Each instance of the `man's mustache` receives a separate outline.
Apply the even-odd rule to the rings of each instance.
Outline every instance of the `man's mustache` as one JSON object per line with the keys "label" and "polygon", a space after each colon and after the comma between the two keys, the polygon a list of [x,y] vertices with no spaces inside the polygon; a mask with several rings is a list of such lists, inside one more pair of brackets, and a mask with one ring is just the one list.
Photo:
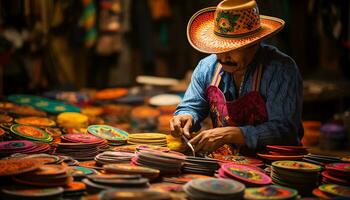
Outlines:
{"label": "man's mustache", "polygon": [[232,62],[228,61],[227,62],[223,62],[219,60],[218,62],[222,65],[230,66],[234,67],[238,65],[237,64],[236,62]]}

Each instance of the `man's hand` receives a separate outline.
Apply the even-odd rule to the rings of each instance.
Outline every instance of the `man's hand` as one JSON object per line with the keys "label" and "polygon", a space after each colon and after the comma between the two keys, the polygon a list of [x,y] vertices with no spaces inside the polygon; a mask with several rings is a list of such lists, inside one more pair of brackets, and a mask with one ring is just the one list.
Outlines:
{"label": "man's hand", "polygon": [[173,117],[170,121],[170,125],[171,135],[175,137],[179,137],[184,134],[187,138],[190,138],[190,130],[192,126],[192,116],[188,114],[184,114],[186,115],[178,115]]}
{"label": "man's hand", "polygon": [[196,152],[212,152],[219,148],[225,144],[235,144],[240,145],[244,144],[244,139],[243,135],[238,127],[219,127],[221,128],[216,128],[203,131],[196,136],[192,139],[191,138],[190,142],[194,147]]}

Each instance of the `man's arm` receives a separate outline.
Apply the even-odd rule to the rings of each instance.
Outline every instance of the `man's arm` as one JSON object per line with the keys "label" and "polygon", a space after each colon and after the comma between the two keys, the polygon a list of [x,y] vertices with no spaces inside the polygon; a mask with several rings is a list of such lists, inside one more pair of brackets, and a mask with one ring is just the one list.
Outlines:
{"label": "man's arm", "polygon": [[193,73],[191,81],[182,101],[178,106],[174,114],[175,116],[188,114],[192,116],[192,124],[191,131],[196,131],[200,129],[200,125],[201,121],[205,119],[208,115],[209,110],[209,106],[206,98],[205,93],[207,85],[206,82],[208,75],[208,68],[213,66],[211,66],[207,63],[202,60],[199,63]]}

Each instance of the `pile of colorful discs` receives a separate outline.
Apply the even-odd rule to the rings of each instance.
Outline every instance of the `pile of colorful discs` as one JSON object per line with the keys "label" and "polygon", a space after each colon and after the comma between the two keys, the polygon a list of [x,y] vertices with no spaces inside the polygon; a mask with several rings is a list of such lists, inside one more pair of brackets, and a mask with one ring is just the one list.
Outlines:
{"label": "pile of colorful discs", "polygon": [[205,179],[211,178],[213,177],[204,175],[196,174],[180,174],[182,175],[171,177],[163,177],[163,182],[178,184],[184,184],[192,180],[197,179]]}
{"label": "pile of colorful discs", "polygon": [[152,145],[148,145],[142,144],[144,145],[137,145],[136,147],[136,151],[145,150],[152,150],[165,152],[169,152],[170,150],[170,149],[166,147],[161,147]]}
{"label": "pile of colorful discs", "polygon": [[322,183],[327,184],[325,183],[330,183],[348,186],[350,186],[350,163],[332,163],[325,166],[326,170],[325,170],[321,173],[323,177],[322,179]]}
{"label": "pile of colorful discs", "polygon": [[75,197],[79,197],[83,195],[84,195],[86,189],[86,185],[84,183],[80,182],[69,182],[68,184],[63,187],[64,191],[63,194],[64,198]]}
{"label": "pile of colorful discs", "polygon": [[136,166],[129,165],[123,164],[106,164],[108,165],[104,165],[103,168],[106,172],[106,173],[119,174],[139,175],[140,175],[145,178],[154,179],[158,177],[160,173],[160,171],[159,170],[146,167]]}
{"label": "pile of colorful discs", "polygon": [[212,178],[208,179],[196,179],[189,182],[185,184],[184,189],[189,199],[198,200],[204,199],[209,200],[214,200],[221,199],[219,200],[239,199],[243,199],[244,192],[245,186],[241,183],[233,180],[225,179],[221,179]]}
{"label": "pile of colorful discs", "polygon": [[271,183],[271,178],[267,175],[260,169],[256,167],[245,165],[234,164],[228,163],[230,164],[223,164],[218,172],[218,176],[221,178],[226,178],[238,180],[248,186],[260,186],[267,185]]}
{"label": "pile of colorful discs", "polygon": [[313,194],[321,199],[350,199],[350,187],[338,185],[336,184],[325,184],[323,185],[322,185],[312,191]]}
{"label": "pile of colorful discs", "polygon": [[10,199],[8,200],[15,199],[53,199],[51,200],[57,199],[61,199],[63,192],[64,191],[62,187],[58,187],[40,188],[30,188],[23,186],[14,186],[10,187],[2,188],[1,192],[5,200],[6,199]]}
{"label": "pile of colorful discs", "polygon": [[13,141],[8,141],[0,142],[0,157],[3,157],[8,156],[15,153],[31,154],[38,153],[42,153],[46,152],[50,150],[50,146],[46,143],[39,142],[35,142],[24,140],[11,140]]}
{"label": "pile of colorful discs", "polygon": [[267,145],[265,149],[265,153],[258,153],[257,155],[264,159],[269,160],[277,161],[278,160],[300,160],[302,159],[304,155],[308,154],[307,148],[302,146],[287,146],[271,145]]}
{"label": "pile of colorful discs", "polygon": [[165,183],[161,182],[163,183],[157,183],[151,184],[150,188],[156,190],[168,193],[174,198],[171,199],[186,199],[186,194],[183,189],[183,185],[171,183]]}
{"label": "pile of colorful discs", "polygon": [[15,119],[15,122],[19,124],[26,125],[42,127],[51,127],[56,125],[55,121],[52,120],[44,117],[38,117],[32,116],[30,117],[23,117]]}
{"label": "pile of colorful discs", "polygon": [[165,134],[157,133],[134,133],[136,134],[131,134],[129,135],[128,144],[135,144],[137,145],[142,144],[158,146],[165,147],[167,146],[167,141],[166,136]]}
{"label": "pile of colorful discs", "polygon": [[321,171],[321,166],[305,162],[297,161],[276,161],[272,163],[272,168],[271,175],[273,183],[283,186],[292,188],[297,189],[300,194],[304,195],[309,194],[312,189],[316,187],[318,179],[318,172]]}
{"label": "pile of colorful discs", "polygon": [[220,166],[217,160],[208,158],[204,158],[188,156],[185,161],[183,165],[182,170],[185,173],[193,173],[207,175],[214,175],[215,171],[217,171],[220,167]]}
{"label": "pile of colorful discs", "polygon": [[298,191],[294,189],[284,187],[275,185],[268,185],[270,186],[266,186],[255,188],[248,188],[245,190],[244,199],[249,200],[267,200],[265,199],[272,200],[290,200],[295,199],[298,195]]}
{"label": "pile of colorful discs", "polygon": [[92,125],[90,126],[89,126],[87,131],[91,134],[101,138],[103,138],[107,140],[109,145],[116,146],[126,144],[129,134],[126,132],[117,128],[111,126],[105,125]]}
{"label": "pile of colorful discs", "polygon": [[34,160],[36,161],[34,162],[45,164],[58,164],[62,162],[63,161],[60,157],[53,155],[46,154],[42,153],[38,154],[33,154],[29,155],[25,154],[14,154],[11,156],[17,156],[14,158],[28,158]]}
{"label": "pile of colorful discs", "polygon": [[11,126],[11,132],[18,138],[20,138],[35,141],[50,143],[53,139],[53,137],[45,131],[42,129],[37,127],[26,125],[15,124]]}
{"label": "pile of colorful discs", "polygon": [[98,176],[89,176],[81,181],[86,184],[88,193],[93,193],[101,191],[101,189],[122,189],[129,188],[127,189],[133,188],[131,189],[142,188],[148,188],[149,182],[148,178],[143,178],[139,176],[135,175],[120,175],[102,176],[96,175]]}
{"label": "pile of colorful discs", "polygon": [[134,153],[124,152],[111,151],[107,151],[102,153],[101,153],[96,156],[95,159],[97,165],[101,165],[117,163],[130,163],[132,158],[136,155]]}
{"label": "pile of colorful discs", "polygon": [[33,159],[20,158],[16,159],[12,159],[4,160],[0,160],[0,177],[6,176],[10,176],[19,174],[36,170],[37,169],[42,166],[42,163],[37,162]]}
{"label": "pile of colorful discs", "polygon": [[101,147],[105,146],[107,142],[106,140],[99,137],[97,137],[93,135],[89,134],[84,134],[78,133],[76,134],[66,134],[62,136],[61,137],[61,141],[63,142],[80,143],[95,144]]}
{"label": "pile of colorful discs", "polygon": [[132,163],[139,166],[143,166],[152,168],[157,169],[163,174],[178,174],[181,172],[181,168],[183,163],[185,159],[185,156],[178,153],[168,152],[169,153],[159,151],[151,150],[141,150],[136,152],[136,157],[132,158]]}
{"label": "pile of colorful discs", "polygon": [[229,162],[235,164],[249,165],[253,166],[260,167],[264,165],[263,161],[262,161],[258,159],[244,156],[226,155],[222,155],[216,154],[214,158],[221,161],[222,162]]}
{"label": "pile of colorful discs", "polygon": [[171,200],[173,199],[170,194],[162,191],[150,189],[136,189],[132,190],[128,189],[123,190],[117,189],[119,190],[110,190],[101,192],[100,197],[101,195],[101,199],[106,200],[116,200],[114,199],[123,200],[138,200],[142,199],[153,200]]}
{"label": "pile of colorful discs", "polygon": [[89,134],[67,134],[63,136],[62,135],[62,140],[67,142],[57,144],[57,147],[55,153],[61,155],[69,156],[75,158],[73,159],[82,160],[92,160],[94,159],[96,155],[100,153],[101,149],[105,148],[107,142],[103,139],[94,136]]}
{"label": "pile of colorful discs", "polygon": [[59,114],[57,117],[57,122],[60,127],[69,128],[86,128],[88,125],[89,121],[87,116],[83,114],[75,112],[66,112]]}
{"label": "pile of colorful discs", "polygon": [[79,108],[73,105],[64,103],[64,102],[53,100],[37,96],[27,95],[10,95],[9,97],[8,95],[8,100],[19,104],[31,106],[36,108],[42,110],[52,113],[71,112],[80,112]]}
{"label": "pile of colorful discs", "polygon": [[98,173],[99,172],[94,169],[87,167],[76,166],[72,166],[68,168],[69,173],[72,175],[75,181],[79,181],[83,179],[84,178],[89,175],[93,175],[98,174]]}
{"label": "pile of colorful discs", "polygon": [[42,165],[39,169],[31,172],[29,172],[12,177],[14,181],[22,184],[34,186],[41,186],[48,187],[63,186],[67,184],[71,181],[72,181],[72,177],[68,175],[66,167],[65,167],[61,165]]}
{"label": "pile of colorful discs", "polygon": [[306,154],[308,155],[304,155],[303,160],[304,161],[315,164],[323,166],[329,163],[342,162],[340,157],[328,156],[322,155],[310,154]]}

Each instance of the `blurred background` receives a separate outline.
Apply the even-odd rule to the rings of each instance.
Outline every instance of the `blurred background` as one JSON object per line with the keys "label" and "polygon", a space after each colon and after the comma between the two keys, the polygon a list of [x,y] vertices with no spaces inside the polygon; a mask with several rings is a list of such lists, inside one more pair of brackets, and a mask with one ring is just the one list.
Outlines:
{"label": "blurred background", "polygon": [[[17,94],[41,94],[47,91],[80,91],[87,88],[98,90],[106,88],[121,87],[128,88],[137,85],[136,76],[147,75],[159,77],[167,77],[186,81],[200,59],[206,56],[191,48],[186,38],[186,28],[189,18],[199,9],[210,6],[215,6],[221,1],[211,0],[111,0],[0,0],[0,95]],[[350,22],[350,1],[342,0],[257,0],[261,12],[259,13],[282,18],[286,21],[286,26],[279,34],[265,42],[274,45],[294,59],[298,65],[304,80],[304,120],[316,120],[323,123],[328,121],[349,120],[350,74],[349,58],[350,38],[349,26]]]}

